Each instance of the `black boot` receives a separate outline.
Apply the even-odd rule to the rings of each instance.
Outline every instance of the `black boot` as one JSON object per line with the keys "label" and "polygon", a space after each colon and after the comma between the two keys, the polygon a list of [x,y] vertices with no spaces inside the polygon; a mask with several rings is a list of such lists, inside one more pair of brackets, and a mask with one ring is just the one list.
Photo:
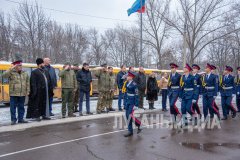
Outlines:
{"label": "black boot", "polygon": [[151,111],[152,107],[152,103],[149,103],[149,108]]}
{"label": "black boot", "polygon": [[238,112],[234,111],[232,114],[232,118],[235,118],[236,117],[236,113]]}
{"label": "black boot", "polygon": [[124,137],[128,137],[133,136],[133,133],[129,132],[128,133],[124,135]]}
{"label": "black boot", "polygon": [[140,124],[138,127],[137,134],[138,134],[143,130],[140,128]]}
{"label": "black boot", "polygon": [[154,103],[152,103],[152,109],[157,109],[154,107]]}

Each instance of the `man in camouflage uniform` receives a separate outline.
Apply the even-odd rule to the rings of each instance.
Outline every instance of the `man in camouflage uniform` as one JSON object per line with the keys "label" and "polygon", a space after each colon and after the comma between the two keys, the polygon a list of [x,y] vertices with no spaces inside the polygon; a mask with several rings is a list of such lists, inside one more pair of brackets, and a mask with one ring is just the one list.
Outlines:
{"label": "man in camouflage uniform", "polygon": [[75,91],[77,87],[77,83],[76,76],[73,70],[71,70],[71,65],[68,61],[66,64],[65,62],[64,68],[59,74],[60,79],[61,77],[62,87],[62,118],[65,118],[66,114],[66,103],[68,107],[68,117],[76,117],[73,113],[73,99],[74,89]]}
{"label": "man in camouflage uniform", "polygon": [[116,110],[112,108],[113,99],[114,97],[114,93],[116,89],[116,79],[113,73],[113,67],[108,67],[108,70],[110,78],[110,91],[108,92],[109,96],[107,97],[109,97],[108,101],[108,105],[107,106],[109,107],[109,111],[114,111]]}
{"label": "man in camouflage uniform", "polygon": [[105,107],[107,108],[107,112],[109,112],[109,109],[107,105],[107,102],[109,98],[109,94],[108,94],[111,89],[110,86],[110,81],[111,83],[110,77],[108,71],[107,64],[105,64],[101,65],[102,69],[99,70],[95,75],[98,79],[98,91],[99,93],[97,107],[97,114],[100,114],[106,112],[104,111]]}
{"label": "man in camouflage uniform", "polygon": [[11,121],[11,125],[15,125],[17,121],[16,114],[16,107],[18,111],[18,123],[28,123],[22,118],[24,117],[25,109],[24,110],[25,97],[29,95],[30,87],[30,80],[28,74],[22,70],[22,61],[16,61],[11,64],[13,65],[8,71],[4,72],[2,76],[9,79],[9,83],[10,103]]}
{"label": "man in camouflage uniform", "polygon": [[[80,93],[79,89],[79,85],[77,85],[77,87],[74,91],[73,102],[74,112],[80,112],[78,110],[79,96],[79,91]],[[72,70],[73,68],[73,70],[75,74],[76,76],[77,74],[77,73],[79,70],[79,64],[74,64]]]}

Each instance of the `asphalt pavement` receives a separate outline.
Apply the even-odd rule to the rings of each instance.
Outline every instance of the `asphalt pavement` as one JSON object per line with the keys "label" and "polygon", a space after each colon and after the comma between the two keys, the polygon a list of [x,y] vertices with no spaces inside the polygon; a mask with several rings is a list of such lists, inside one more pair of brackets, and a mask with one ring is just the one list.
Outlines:
{"label": "asphalt pavement", "polygon": [[[96,116],[94,119],[77,120],[82,118],[73,118],[77,121],[73,121],[63,122],[71,118],[63,120],[58,120],[64,123],[49,124],[44,126],[37,126],[5,132],[1,130],[0,137],[0,160],[89,160],[120,160],[124,159],[129,160],[240,160],[240,134],[239,115],[234,119],[230,119],[226,121],[221,121],[219,126],[214,126],[214,128],[204,128],[201,126],[192,129],[190,124],[188,128],[179,128],[173,129],[167,124],[170,117],[169,112],[164,112],[160,111],[160,107],[156,107],[159,109],[152,111],[137,111],[143,124],[143,129],[140,134],[136,134],[136,130],[134,130],[134,135],[126,139],[123,135],[127,132],[124,123],[124,113],[117,112],[110,114],[102,114],[100,118]],[[115,123],[122,117],[122,121]],[[123,127],[119,124],[123,121]],[[2,126],[3,128],[12,126]],[[162,118],[157,119],[158,115]],[[160,103],[155,106],[161,106]],[[217,104],[220,105],[218,99]],[[115,127],[117,123],[119,127]],[[56,114],[61,114],[56,112]]]}

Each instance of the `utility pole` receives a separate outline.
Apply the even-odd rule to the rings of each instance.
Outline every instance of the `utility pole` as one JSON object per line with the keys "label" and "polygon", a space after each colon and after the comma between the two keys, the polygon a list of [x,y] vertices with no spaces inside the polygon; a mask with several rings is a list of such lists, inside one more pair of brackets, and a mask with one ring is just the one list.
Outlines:
{"label": "utility pole", "polygon": [[[143,45],[142,42],[143,44],[142,33],[143,29],[142,26],[143,25],[142,22],[143,24],[142,20],[143,16],[142,18],[142,11],[141,11],[140,16],[140,56],[139,61],[140,59],[139,63],[139,67],[143,62]],[[143,7],[142,0],[141,1],[141,10],[142,10],[142,5]]]}
{"label": "utility pole", "polygon": [[187,28],[187,17],[185,16],[184,30],[183,39],[183,67],[185,67],[186,63],[186,59],[187,45],[187,39],[186,41],[187,35],[186,37],[187,31],[186,32]]}

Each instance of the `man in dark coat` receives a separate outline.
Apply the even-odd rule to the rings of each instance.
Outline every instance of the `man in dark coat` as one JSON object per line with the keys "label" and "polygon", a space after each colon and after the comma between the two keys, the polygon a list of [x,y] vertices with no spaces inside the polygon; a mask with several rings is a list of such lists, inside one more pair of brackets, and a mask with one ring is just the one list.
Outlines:
{"label": "man in dark coat", "polygon": [[86,63],[84,63],[82,69],[83,70],[78,71],[77,76],[77,80],[80,86],[79,88],[80,92],[79,110],[79,114],[80,116],[84,115],[82,113],[82,108],[84,93],[86,97],[86,107],[87,113],[88,115],[92,115],[93,113],[90,112],[90,93],[92,80],[92,76],[90,71],[89,70],[89,65]]}
{"label": "man in dark coat", "polygon": [[126,66],[124,65],[121,66],[121,71],[118,72],[117,76],[116,81],[118,88],[119,92],[118,99],[118,107],[119,111],[122,111],[122,106],[121,108],[122,102],[122,101],[124,94],[122,90],[124,84],[125,78],[123,78],[126,73]]}
{"label": "man in dark coat", "polygon": [[139,72],[136,77],[135,80],[136,84],[137,83],[139,94],[138,92],[139,96],[139,108],[145,109],[143,105],[144,105],[144,98],[146,90],[146,81],[147,83],[145,72],[144,74],[144,69],[143,67],[139,67]]}
{"label": "man in dark coat", "polygon": [[42,119],[48,120],[51,119],[50,116],[49,108],[50,98],[51,97],[53,96],[53,91],[49,73],[44,69],[44,63],[43,59],[39,58],[36,61],[38,68],[32,71],[30,79],[30,91],[28,108],[27,113],[27,118],[36,118],[37,122],[38,121],[42,120],[39,118],[42,117]]}
{"label": "man in dark coat", "polygon": [[[44,64],[45,68],[43,68],[47,71],[48,71],[50,77],[51,83],[52,90],[53,88],[54,90],[57,86],[57,78],[55,70],[51,65],[51,59],[49,58],[44,58]],[[52,114],[52,109],[53,97],[50,97],[50,101],[49,106],[50,116],[54,116],[53,112]]]}

